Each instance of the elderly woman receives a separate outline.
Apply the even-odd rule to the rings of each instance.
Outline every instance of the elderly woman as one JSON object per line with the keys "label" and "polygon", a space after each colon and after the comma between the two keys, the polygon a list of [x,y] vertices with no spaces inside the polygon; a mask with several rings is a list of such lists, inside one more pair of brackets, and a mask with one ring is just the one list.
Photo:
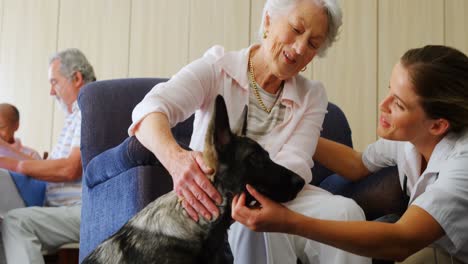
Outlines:
{"label": "elderly woman", "polygon": [[[249,108],[247,136],[256,140],[266,149],[273,160],[302,176],[309,183],[311,179],[312,156],[317,143],[327,106],[326,93],[321,83],[309,80],[299,75],[300,71],[306,67],[317,54],[323,54],[335,39],[341,23],[341,12],[336,0],[268,0],[265,5],[261,25],[261,43],[239,51],[227,52],[221,47],[216,46],[208,50],[203,57],[191,63],[182,69],[167,82],[159,84],[133,110],[133,123],[129,129],[129,135],[135,135],[140,142],[157,157],[173,178],[175,192],[179,195],[188,214],[196,221],[201,216],[207,219],[218,216],[217,204],[222,203],[220,195],[205,176],[213,171],[203,162],[202,153],[205,136],[215,98],[219,94],[223,95],[231,122],[238,120],[245,105]],[[282,234],[255,233],[239,224],[234,224],[230,231],[230,243],[236,263],[295,263],[299,257],[303,262],[338,263],[367,263],[368,259],[348,253],[326,245],[310,241],[288,247],[289,240]],[[352,200],[332,195],[315,187],[308,186],[287,206],[302,213],[319,218],[342,220],[364,220],[363,212]],[[191,116],[195,112],[194,128],[189,150],[182,148],[173,137],[170,128]]]}
{"label": "elderly woman", "polygon": [[407,259],[404,263],[420,264],[435,263],[468,263],[468,225],[466,219],[468,205],[468,57],[460,51],[445,46],[428,46],[407,51],[394,68],[391,76],[388,95],[380,104],[381,115],[377,133],[382,138],[369,146],[364,153],[359,153],[343,145],[324,139],[319,140],[315,158],[350,180],[358,180],[364,178],[371,172],[387,166],[398,165],[399,177],[410,197],[408,210],[394,223],[368,222],[361,221],[347,222],[323,220],[316,217],[307,217],[292,211],[263,197],[250,187],[248,191],[264,205],[260,210],[253,210],[244,206],[245,194],[233,200],[233,218],[258,231],[285,232],[306,237],[358,254],[371,257],[401,261]]}

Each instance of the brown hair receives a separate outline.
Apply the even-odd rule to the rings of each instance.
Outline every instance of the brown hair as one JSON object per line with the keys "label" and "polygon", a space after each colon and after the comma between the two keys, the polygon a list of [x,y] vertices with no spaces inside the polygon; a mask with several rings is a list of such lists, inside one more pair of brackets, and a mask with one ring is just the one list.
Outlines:
{"label": "brown hair", "polygon": [[434,119],[443,118],[449,121],[450,125],[449,131],[456,132],[460,132],[468,127],[468,59],[466,55],[460,51],[451,47],[435,45],[429,45],[424,47],[415,49],[408,50],[401,58],[401,63],[408,71],[416,93],[420,98],[420,102],[423,109],[430,119]]}

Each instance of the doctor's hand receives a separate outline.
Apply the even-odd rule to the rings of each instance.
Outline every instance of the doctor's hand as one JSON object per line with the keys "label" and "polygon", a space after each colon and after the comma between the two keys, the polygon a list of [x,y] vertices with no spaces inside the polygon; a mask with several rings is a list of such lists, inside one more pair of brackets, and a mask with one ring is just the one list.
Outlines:
{"label": "doctor's hand", "polygon": [[260,203],[260,207],[252,208],[245,205],[246,198],[246,194],[237,195],[233,198],[232,205],[232,218],[254,231],[263,232],[278,232],[287,233],[289,228],[288,223],[289,216],[294,213],[284,206],[269,199],[258,192],[251,186],[247,185],[248,192]]}

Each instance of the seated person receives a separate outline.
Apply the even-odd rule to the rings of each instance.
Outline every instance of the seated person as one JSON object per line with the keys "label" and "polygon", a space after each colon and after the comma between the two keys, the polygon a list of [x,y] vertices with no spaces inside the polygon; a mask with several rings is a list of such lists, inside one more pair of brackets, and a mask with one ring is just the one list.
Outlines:
{"label": "seated person", "polygon": [[18,109],[13,105],[6,103],[2,103],[0,106],[0,157],[5,156],[23,160],[28,159],[42,159],[38,152],[30,148],[23,146],[19,138],[15,137],[15,133],[19,127],[20,115]]}
{"label": "seated person", "polygon": [[[14,209],[4,215],[1,231],[7,263],[45,263],[40,250],[55,249],[64,244],[78,242],[81,210],[81,180],[82,172],[80,147],[81,125],[81,113],[77,103],[77,99],[80,89],[86,84],[96,80],[93,68],[81,51],[74,49],[67,49],[56,54],[50,59],[49,68],[50,95],[55,97],[66,113],[64,126],[57,142],[48,160],[22,160],[6,157],[0,157],[0,169],[0,178],[12,177],[27,207]],[[45,206],[43,206],[39,192],[45,192]],[[4,193],[0,193],[0,200],[5,199]]]}
{"label": "seated person", "polygon": [[[13,105],[6,103],[2,103],[0,106],[0,157],[11,157],[20,160],[41,159],[40,155],[34,150],[22,145],[20,139],[14,136],[19,127],[19,121],[20,117],[18,109]],[[16,190],[16,187],[13,181],[9,175],[5,177],[0,177],[0,193],[2,193],[2,198],[0,201],[0,222],[3,218],[3,215],[9,210],[20,207],[24,207],[24,203],[21,197]]]}

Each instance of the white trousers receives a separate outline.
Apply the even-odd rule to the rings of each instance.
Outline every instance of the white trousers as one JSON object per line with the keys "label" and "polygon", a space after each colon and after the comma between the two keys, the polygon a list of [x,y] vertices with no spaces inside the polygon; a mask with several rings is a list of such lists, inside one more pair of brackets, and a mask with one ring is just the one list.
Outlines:
{"label": "white trousers", "polygon": [[32,207],[15,209],[8,212],[3,219],[2,230],[2,235],[7,263],[10,264],[43,264],[44,260],[40,250],[52,250],[57,248],[64,244],[71,243],[79,241],[79,235],[81,206],[71,206],[67,207]]}
{"label": "white trousers", "polygon": [[[309,263],[312,264],[371,264],[371,259],[353,254],[324,244],[301,237],[293,235],[277,233],[258,233],[250,230],[241,224],[237,222],[230,226],[229,235],[229,241],[234,258],[234,264],[296,264],[299,258],[303,264]],[[365,220],[365,216],[362,210],[353,200],[340,196],[333,195],[326,191],[314,186],[310,185],[300,192],[295,200],[283,204],[292,210],[308,216],[320,219],[351,221],[358,221]]]}
{"label": "white trousers", "polygon": [[439,248],[430,247],[426,247],[412,255],[402,262],[394,262],[400,264],[463,264],[461,261],[455,258],[450,255],[445,251]]}

